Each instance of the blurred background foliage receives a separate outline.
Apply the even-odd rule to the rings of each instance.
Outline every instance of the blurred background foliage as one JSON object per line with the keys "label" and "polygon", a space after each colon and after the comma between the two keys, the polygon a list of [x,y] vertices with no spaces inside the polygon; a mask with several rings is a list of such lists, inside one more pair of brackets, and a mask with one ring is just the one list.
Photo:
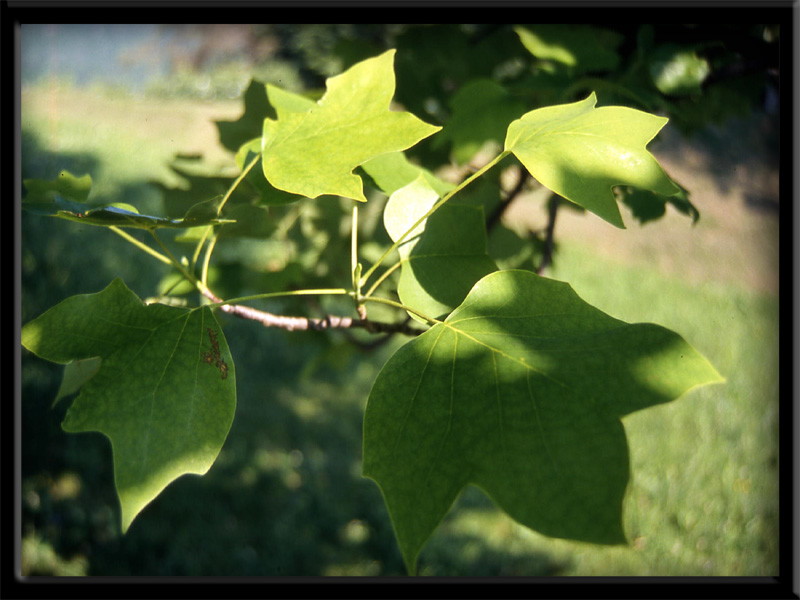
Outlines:
{"label": "blurred background foliage", "polygon": [[[559,212],[552,265],[545,274],[571,282],[581,296],[620,319],[658,322],[679,332],[709,358],[729,381],[625,419],[632,450],[632,479],[624,515],[631,546],[608,548],[549,539],[514,524],[475,489],[467,489],[420,556],[421,575],[775,575],[778,571],[778,537],[777,230],[777,152],[780,27],[776,25],[221,25],[99,26],[110,71],[76,68],[98,53],[85,26],[22,26],[22,178],[54,179],[62,169],[93,176],[92,203],[126,202],[149,214],[180,216],[193,203],[224,193],[241,168],[234,156],[242,144],[261,135],[261,123],[271,110],[263,91],[265,82],[315,98],[323,94],[325,78],[388,48],[396,48],[397,104],[444,129],[407,153],[412,161],[454,181],[501,147],[507,123],[534,108],[582,99],[595,90],[601,105],[624,105],[670,117],[659,159],[688,193],[685,203],[649,204],[621,189],[630,243],[576,209]],[[182,477],[146,508],[122,538],[108,441],[99,434],[66,435],[59,429],[68,400],[51,409],[63,369],[22,352],[22,567],[27,575],[396,575],[405,572],[378,488],[360,475],[362,414],[375,373],[404,339],[376,340],[357,334],[273,331],[220,315],[237,367],[238,414],[220,457],[206,477]],[[253,171],[227,207],[245,226],[219,239],[209,277],[212,289],[222,298],[299,287],[340,286],[349,279],[350,203],[338,198],[265,203],[272,191]],[[22,218],[22,323],[71,295],[98,291],[117,275],[143,299],[167,292],[176,275],[104,229],[24,214]],[[462,201],[483,204],[491,227],[490,251],[503,268],[538,268],[548,248],[548,215],[554,215],[552,196],[511,165],[465,192]],[[374,260],[389,243],[380,218],[386,197],[374,188],[359,217],[363,259]],[[342,299],[265,301],[258,306],[280,314],[350,314]],[[177,253],[191,251],[192,231],[168,239]],[[752,194],[721,165],[731,165],[757,186]],[[177,287],[171,293],[197,303],[197,296]],[[687,167],[675,157],[705,156]]]}

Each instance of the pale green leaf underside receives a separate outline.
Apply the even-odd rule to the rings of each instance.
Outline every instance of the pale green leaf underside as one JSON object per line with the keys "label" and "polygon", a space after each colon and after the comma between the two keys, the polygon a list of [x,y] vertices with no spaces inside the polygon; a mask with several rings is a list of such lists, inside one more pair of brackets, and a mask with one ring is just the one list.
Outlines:
{"label": "pale green leaf underside", "polygon": [[[398,248],[402,266],[397,292],[402,303],[432,318],[442,318],[451,312],[465,297],[476,281],[498,268],[488,255],[484,215],[481,207],[446,203],[406,236]],[[396,242],[422,218],[440,198],[421,175],[411,183],[392,194],[384,210],[384,225],[392,240]]]}
{"label": "pale green leaf underside", "polygon": [[234,366],[223,332],[209,307],[191,310],[155,304],[146,306],[118,278],[100,293],[69,297],[22,328],[22,344],[43,359],[61,363],[93,357],[102,357],[100,370],[86,381],[67,413],[62,426],[68,432],[98,431],[107,436],[112,444],[116,487],[122,508],[122,528],[125,532],[136,515],[172,481],[186,473],[203,474],[210,468],[219,452],[232,423],[236,403]]}
{"label": "pale green leaf underside", "polygon": [[617,185],[627,185],[669,196],[679,193],[680,189],[673,183],[653,156],[646,150],[646,146],[667,122],[667,119],[629,108],[616,106],[595,108],[596,98],[593,92],[587,99],[579,102],[533,110],[509,125],[504,149],[513,152],[535,179],[551,190],[594,213],[617,227],[625,228],[611,187]]}
{"label": "pale green leaf underside", "polygon": [[62,382],[54,400],[53,407],[61,399],[77,392],[99,370],[102,360],[98,357],[93,357],[84,359],[71,361],[65,365]]}
{"label": "pale green leaf underside", "polygon": [[568,284],[543,278],[528,271],[501,271],[484,276],[447,320],[403,346],[383,367],[370,394],[364,422],[364,475],[375,480],[383,492],[407,567],[412,573],[418,553],[464,487],[472,483],[485,491],[499,507],[520,523],[549,536],[608,544],[624,543],[621,509],[629,474],[628,448],[620,417],[628,413],[677,398],[692,387],[722,380],[713,367],[678,335],[654,324],[625,324],[581,301]]}
{"label": "pale green leaf underside", "polygon": [[366,202],[361,178],[351,172],[358,166],[379,155],[408,148],[441,129],[425,123],[410,113],[390,111],[389,106],[395,90],[393,63],[395,51],[390,50],[376,57],[360,62],[341,74],[327,80],[327,92],[317,104],[306,112],[283,112],[277,120],[266,119],[263,124],[262,165],[265,177],[275,188],[313,198],[327,193]]}

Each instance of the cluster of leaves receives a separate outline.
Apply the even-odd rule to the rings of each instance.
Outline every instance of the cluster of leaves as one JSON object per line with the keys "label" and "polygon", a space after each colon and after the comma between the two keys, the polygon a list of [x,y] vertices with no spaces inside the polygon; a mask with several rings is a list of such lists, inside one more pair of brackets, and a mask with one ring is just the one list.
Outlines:
{"label": "cluster of leaves", "polygon": [[[223,444],[236,410],[235,365],[215,310],[256,299],[308,297],[347,300],[369,332],[381,329],[367,319],[367,309],[414,320],[420,334],[398,349],[381,370],[370,393],[364,421],[364,475],[375,480],[382,490],[408,571],[413,573],[419,552],[465,485],[476,484],[516,521],[551,536],[608,544],[623,543],[622,500],[628,481],[628,448],[620,418],[628,413],[672,400],[695,386],[721,380],[713,367],[677,334],[655,325],[624,323],[583,302],[567,284],[545,278],[493,251],[483,211],[503,202],[496,164],[513,160],[547,190],[618,227],[624,227],[615,189],[647,216],[669,204],[697,217],[685,191],[671,180],[645,147],[668,120],[624,106],[598,106],[594,91],[581,100],[529,110],[524,96],[488,79],[471,80],[453,97],[452,113],[443,128],[414,116],[415,103],[395,93],[395,50],[387,50],[330,78],[319,100],[254,82],[245,93],[245,112],[238,121],[218,123],[222,144],[234,151],[241,174],[234,179],[193,173],[191,161],[181,159],[172,167],[190,181],[190,190],[165,190],[165,216],[140,215],[133,207],[87,205],[90,180],[64,172],[56,181],[26,181],[25,207],[38,213],[108,227],[175,269],[163,294],[183,292],[178,285],[200,292],[206,303],[193,308],[143,303],[118,279],[98,293],[69,298],[23,326],[22,345],[44,359],[65,364],[71,390],[81,389],[63,421],[65,431],[100,431],[111,440],[124,532],[140,511],[180,474],[207,472]],[[518,27],[517,40],[538,60],[572,69],[587,63],[595,70],[616,65],[613,50],[571,56],[569,40],[582,49],[589,39],[577,30],[558,53],[546,34]],[[495,139],[503,150],[459,184],[442,179],[420,162],[447,146],[455,161],[471,156]],[[257,243],[238,286],[225,279],[235,266],[226,264],[225,248]],[[157,232],[179,227],[174,244],[185,244],[186,255],[179,261]],[[161,252],[124,233],[121,228],[146,229]],[[411,111],[389,108],[394,97]],[[428,138],[440,141],[413,153]],[[601,47],[615,48],[613,35]]]}

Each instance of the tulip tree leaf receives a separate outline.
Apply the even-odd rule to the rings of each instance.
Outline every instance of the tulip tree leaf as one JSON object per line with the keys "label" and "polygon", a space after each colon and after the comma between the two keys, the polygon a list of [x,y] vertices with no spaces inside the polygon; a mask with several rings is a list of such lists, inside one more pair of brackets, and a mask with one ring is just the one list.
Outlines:
{"label": "tulip tree leaf", "polygon": [[433,206],[440,197],[421,176],[411,183],[392,194],[384,210],[384,225],[394,243],[406,235],[398,250],[402,264],[397,290],[401,302],[433,318],[443,317],[461,303],[474,284],[485,275],[498,269],[493,260],[488,256],[485,223],[482,207],[445,203],[411,232],[407,233]]}
{"label": "tulip tree leaf", "polygon": [[504,149],[512,152],[541,184],[567,199],[589,210],[615,226],[625,228],[612,189],[616,185],[628,185],[670,197],[680,192],[680,188],[673,183],[656,160],[645,148],[666,123],[667,119],[629,108],[616,106],[595,108],[596,98],[594,92],[583,101],[538,109],[530,112],[509,125]]}
{"label": "tulip tree leaf", "polygon": [[625,543],[622,525],[622,503],[629,476],[629,454],[621,417],[634,411],[673,400],[695,386],[722,381],[712,366],[676,333],[653,324],[628,324],[609,316],[581,300],[568,284],[544,278],[528,271],[493,272],[479,281],[451,316],[400,348],[382,368],[369,395],[364,424],[364,475],[376,481],[382,491],[408,571],[413,573],[418,553],[465,486],[477,485],[506,513],[521,524],[548,536],[605,544]]}
{"label": "tulip tree leaf", "polygon": [[225,440],[232,422],[236,401],[234,365],[224,335],[211,309],[205,307],[193,310],[156,304],[145,305],[119,278],[99,293],[70,297],[22,327],[22,345],[43,359],[63,364],[99,356],[102,362],[96,373],[85,377],[80,393],[69,409],[62,424],[64,430],[70,432],[98,431],[109,438],[112,446],[116,487],[121,505],[122,531],[126,531],[137,514],[171,482],[185,473],[204,474],[211,467]]}
{"label": "tulip tree leaf", "polygon": [[264,175],[275,188],[313,198],[329,193],[365,202],[362,180],[352,172],[357,166],[379,155],[408,148],[441,129],[423,122],[410,113],[390,110],[389,106],[395,90],[393,63],[395,51],[390,50],[380,55],[358,63],[343,73],[327,80],[327,91],[314,107],[306,112],[283,112],[277,120],[265,119],[263,124],[262,163]]}

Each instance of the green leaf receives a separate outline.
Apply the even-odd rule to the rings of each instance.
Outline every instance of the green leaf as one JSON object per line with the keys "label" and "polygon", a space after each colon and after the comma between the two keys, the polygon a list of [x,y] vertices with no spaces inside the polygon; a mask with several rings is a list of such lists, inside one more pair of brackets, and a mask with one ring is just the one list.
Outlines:
{"label": "green leaf", "polygon": [[541,184],[567,199],[591,211],[615,226],[625,228],[612,189],[616,185],[628,185],[668,196],[680,193],[680,188],[673,183],[653,156],[646,150],[646,146],[667,122],[667,118],[655,116],[638,110],[618,106],[595,108],[596,98],[593,92],[587,99],[579,102],[533,110],[509,125],[504,149],[512,152]]}
{"label": "green leaf", "polygon": [[352,173],[353,169],[374,157],[390,152],[406,149],[441,129],[423,122],[410,113],[390,111],[389,107],[395,88],[393,68],[394,50],[390,50],[377,57],[358,63],[343,73],[327,80],[327,92],[314,108],[304,113],[284,113],[277,120],[265,119],[263,127],[262,167],[267,180],[278,189],[312,198],[325,194],[337,195],[365,202],[361,179]]}
{"label": "green leaf", "polygon": [[501,145],[509,123],[520,116],[525,112],[525,106],[521,101],[516,99],[503,87],[492,80],[480,79],[472,81],[459,90],[451,101],[452,115],[445,125],[437,141],[442,142],[447,141],[452,142],[452,157],[459,164],[467,163],[488,141],[495,141]]}
{"label": "green leaf", "polygon": [[648,66],[653,82],[661,93],[674,96],[696,94],[701,92],[701,85],[710,72],[710,67],[706,59],[697,56],[695,49],[672,44],[666,44],[656,48],[649,58]]}
{"label": "green leaf", "polygon": [[[289,113],[305,113],[317,106],[316,102],[305,96],[285,90],[270,84],[266,84],[266,91],[269,102],[275,109],[277,118],[281,118],[285,116]],[[253,131],[257,131],[263,127],[263,119],[258,125]]]}
{"label": "green leaf", "polygon": [[388,196],[410,183],[421,175],[430,186],[441,196],[454,189],[454,185],[440,179],[428,170],[410,162],[403,152],[398,151],[381,155],[362,164],[361,168],[367,173],[378,188]]}
{"label": "green leaf", "polygon": [[262,141],[260,137],[252,140],[241,147],[236,154],[235,161],[241,170],[258,155],[258,162],[245,177],[245,181],[255,189],[259,196],[259,203],[270,206],[289,204],[301,200],[303,196],[289,193],[275,188],[265,179],[261,165],[261,149]]}
{"label": "green leaf", "polygon": [[364,475],[375,480],[382,490],[408,571],[413,573],[419,552],[464,487],[471,483],[483,489],[501,509],[521,524],[548,536],[605,544],[625,543],[622,525],[622,502],[629,476],[628,446],[620,418],[631,412],[673,400],[695,386],[722,381],[715,369],[677,334],[653,324],[628,324],[609,316],[581,300],[568,284],[541,277],[527,271],[502,271],[487,275],[477,283],[462,304],[444,321],[400,348],[382,368],[369,395],[364,424]]}
{"label": "green leaf", "polygon": [[146,306],[117,278],[107,288],[96,294],[72,296],[22,327],[22,344],[41,358],[60,364],[99,356],[102,360],[99,371],[87,380],[66,415],[61,427],[68,432],[98,431],[107,436],[112,444],[116,486],[122,509],[122,531],[126,531],[137,514],[171,482],[185,473],[204,474],[211,467],[230,429],[236,404],[234,364],[220,326],[209,307],[192,310],[155,304]]}
{"label": "green leaf", "polygon": [[[498,269],[488,255],[484,215],[481,207],[461,205],[447,202],[406,236],[398,248],[402,266],[397,291],[402,303],[430,317],[439,318],[449,313],[460,304],[474,284],[483,276]],[[384,208],[384,226],[395,243],[421,218],[433,207],[439,197],[421,176],[392,195]]]}

